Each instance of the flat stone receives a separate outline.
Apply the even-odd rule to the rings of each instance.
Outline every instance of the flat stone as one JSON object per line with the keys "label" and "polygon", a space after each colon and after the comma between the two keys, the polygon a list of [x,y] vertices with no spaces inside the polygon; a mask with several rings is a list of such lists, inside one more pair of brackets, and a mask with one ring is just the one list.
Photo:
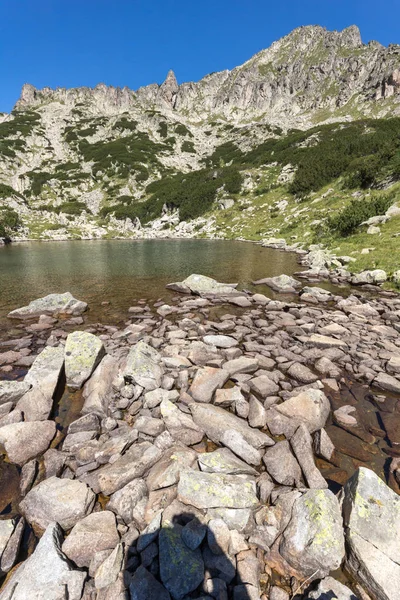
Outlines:
{"label": "flat stone", "polygon": [[221,335],[207,335],[203,337],[203,341],[207,344],[220,348],[228,349],[238,345],[239,343],[237,340],[229,336]]}
{"label": "flat stone", "polygon": [[164,372],[161,364],[161,358],[160,353],[144,342],[140,341],[130,349],[123,372],[123,376],[127,381],[135,383],[141,386],[147,391],[151,391],[161,386],[162,378]]}
{"label": "flat stone", "polygon": [[213,402],[215,406],[226,408],[232,405],[236,406],[236,404],[245,401],[245,399],[238,386],[235,386],[231,388],[218,389],[215,391],[214,400]]}
{"label": "flat stone", "polygon": [[397,413],[391,413],[381,412],[380,415],[388,437],[392,446],[396,446],[400,445],[400,414],[396,412]]}
{"label": "flat stone", "polygon": [[182,472],[178,486],[178,499],[185,504],[190,504],[200,509],[217,507],[234,508],[246,508],[258,505],[258,501],[255,486],[255,482],[237,475],[226,475],[214,473],[207,473],[188,470]]}
{"label": "flat stone", "polygon": [[400,393],[400,380],[388,374],[382,372],[373,380],[373,385],[382,389],[385,390],[396,393]]}
{"label": "flat stone", "polygon": [[124,556],[123,545],[119,543],[112,552],[98,568],[95,574],[95,585],[96,589],[100,589],[105,588],[113,584],[116,580],[122,568]]}
{"label": "flat stone", "polygon": [[304,384],[312,383],[318,380],[318,376],[313,373],[309,368],[304,365],[300,363],[294,362],[289,368],[287,372],[288,376]]}
{"label": "flat stone", "polygon": [[261,428],[265,427],[266,423],[266,410],[260,401],[252,395],[251,395],[249,399],[249,406],[248,421],[251,427],[256,428]]}
{"label": "flat stone", "polygon": [[148,492],[146,482],[142,479],[138,478],[133,480],[119,490],[112,494],[106,508],[112,511],[121,518],[128,525],[132,522],[135,508],[140,502],[144,498],[148,497]]}
{"label": "flat stone", "polygon": [[294,502],[291,521],[283,534],[279,549],[281,555],[302,577],[309,578],[309,581],[322,578],[340,566],[345,553],[341,511],[337,499],[330,490],[309,490]]}
{"label": "flat stone", "polygon": [[[20,518],[4,550],[1,555],[0,566],[0,571],[3,573],[8,573],[16,563],[18,556],[25,528],[25,518]],[[17,519],[14,520],[16,523]]]}
{"label": "flat stone", "polygon": [[79,567],[88,567],[96,552],[104,550],[113,549],[119,542],[119,535],[116,526],[116,522],[115,515],[111,512],[106,510],[99,512],[93,513],[84,518],[75,525],[62,545],[62,550],[67,557],[71,560]]}
{"label": "flat stone", "polygon": [[228,372],[230,376],[240,373],[253,373],[259,368],[259,364],[257,359],[243,356],[236,359],[230,360],[223,364],[223,369]]}
{"label": "flat stone", "polygon": [[329,576],[321,580],[315,590],[308,593],[306,600],[357,600],[357,598],[351,589]]}
{"label": "flat stone", "polygon": [[83,313],[87,308],[87,304],[74,298],[69,292],[61,294],[50,294],[44,297],[30,302],[27,306],[17,309],[16,309],[8,314],[8,318],[25,319],[37,317],[43,315],[78,315]]}
{"label": "flat stone", "polygon": [[15,519],[8,519],[4,520],[0,520],[0,559],[3,554],[12,535],[15,529],[16,523]]}
{"label": "flat stone", "polygon": [[249,381],[250,388],[252,390],[263,398],[276,394],[280,390],[279,385],[276,384],[271,378],[266,375],[261,375],[254,378]]}
{"label": "flat stone", "polygon": [[211,402],[215,391],[223,386],[229,378],[229,374],[225,370],[211,367],[202,367],[204,368],[198,369],[192,383],[189,389],[189,393],[195,401],[207,403]]}
{"label": "flat stone", "polygon": [[[256,476],[258,475],[257,471],[235,455],[227,448],[221,448],[211,452],[205,453],[198,455],[198,460],[201,471],[211,473],[219,473],[235,475],[240,474],[246,474]],[[253,449],[252,447],[253,452],[258,452]]]}
{"label": "flat stone", "polygon": [[21,465],[45,452],[49,446],[56,433],[56,425],[54,421],[33,421],[31,422],[23,422],[10,424],[0,428],[0,442],[4,447],[11,462]]}
{"label": "flat stone", "polygon": [[379,600],[398,600],[400,596],[400,591],[398,583],[400,579],[400,566],[399,562],[400,548],[400,497],[392,490],[372,471],[361,466],[349,480],[344,488],[343,512],[348,550],[346,561],[346,567],[354,578],[366,591],[370,596]]}
{"label": "flat stone", "polygon": [[71,600],[80,600],[82,596],[86,573],[78,570],[74,570],[61,550],[62,536],[60,527],[55,523],[51,523],[39,541],[32,555],[16,569],[7,582],[0,595],[1,600],[25,600],[29,599],[48,600],[61,600],[67,598]]}
{"label": "flat stone", "polygon": [[194,451],[182,445],[174,445],[164,452],[162,458],[152,467],[147,476],[146,480],[147,486],[150,491],[160,489],[174,485],[179,481],[181,469],[192,468],[197,461],[197,453]]}
{"label": "flat stone", "polygon": [[275,291],[282,293],[295,293],[300,286],[301,288],[301,283],[295,279],[287,275],[283,274],[279,276],[271,277],[258,280],[253,282],[254,285],[266,285]]}
{"label": "flat stone", "polygon": [[77,480],[61,479],[56,477],[52,477],[41,482],[33,488],[30,491],[20,504],[20,509],[29,523],[41,529],[46,529],[50,523],[55,522],[59,523],[64,530],[69,530],[80,520],[88,515],[92,510],[95,500],[95,494],[84,484]]}
{"label": "flat stone", "polygon": [[223,555],[228,553],[231,536],[230,531],[223,519],[212,519],[208,522],[207,535],[207,539],[208,545],[212,552],[215,554]]}
{"label": "flat stone", "polygon": [[335,338],[318,334],[313,334],[308,338],[304,341],[309,345],[314,346],[321,349],[328,348],[347,348],[347,344],[343,341]]}
{"label": "flat stone", "polygon": [[190,550],[183,541],[181,536],[183,527],[177,524],[173,527],[166,527],[161,530],[159,536],[159,553],[160,573],[161,581],[175,600],[180,600],[185,596],[196,589],[202,583],[204,576],[204,564],[200,549]]}
{"label": "flat stone", "polygon": [[170,284],[166,286],[171,288],[171,285],[179,286],[171,289],[178,289],[181,285],[182,291],[188,290],[194,294],[201,295],[221,295],[239,294],[235,289],[236,285],[223,284],[216,281],[216,280],[209,277],[197,274],[193,274],[177,284]]}
{"label": "flat stone", "polygon": [[208,438],[217,443],[221,443],[223,434],[227,430],[231,429],[239,432],[249,445],[257,449],[264,447],[273,445],[274,443],[270,437],[263,433],[250,427],[244,420],[221,408],[207,404],[197,404],[193,403],[189,405],[195,423],[204,430]]}
{"label": "flat stone", "polygon": [[22,381],[0,381],[0,406],[10,402],[14,403],[18,401],[24,394],[28,392],[31,386],[30,382]]}
{"label": "flat stone", "polygon": [[100,338],[90,333],[82,331],[76,331],[68,335],[65,347],[65,366],[66,382],[68,387],[73,390],[77,390],[81,388],[85,382],[89,379],[96,367],[104,356],[105,352],[104,346]]}
{"label": "flat stone", "polygon": [[335,447],[325,429],[321,429],[316,431],[314,435],[313,446],[314,451],[316,455],[321,457],[328,461],[330,461],[334,452]]}

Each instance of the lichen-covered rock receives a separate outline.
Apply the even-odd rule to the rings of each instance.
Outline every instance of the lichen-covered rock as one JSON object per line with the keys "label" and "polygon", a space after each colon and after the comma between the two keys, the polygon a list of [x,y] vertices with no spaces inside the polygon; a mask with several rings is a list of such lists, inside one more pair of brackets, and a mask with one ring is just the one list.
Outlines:
{"label": "lichen-covered rock", "polygon": [[74,298],[71,293],[67,292],[62,294],[50,294],[42,298],[40,298],[30,302],[27,306],[17,309],[16,309],[8,314],[8,318],[25,319],[37,317],[41,315],[60,315],[64,314],[73,315],[81,315],[87,308],[87,304]]}
{"label": "lichen-covered rock", "polygon": [[160,387],[163,374],[163,369],[161,365],[161,357],[159,352],[141,340],[131,348],[126,360],[125,366],[123,370],[123,375],[126,380],[137,384],[141,386],[148,392]]}
{"label": "lichen-covered rock", "polygon": [[366,590],[370,596],[379,600],[400,600],[400,560],[400,497],[392,490],[372,471],[361,466],[349,480],[344,488],[343,511],[348,551],[346,559],[346,567],[352,575]]}
{"label": "lichen-covered rock", "polygon": [[104,345],[98,337],[88,332],[80,331],[76,331],[68,335],[65,347],[65,370],[67,386],[73,390],[79,390],[89,378],[101,360],[105,353]]}
{"label": "lichen-covered rock", "polygon": [[200,549],[190,550],[182,540],[182,526],[177,524],[172,527],[166,527],[161,530],[159,536],[159,551],[160,573],[161,581],[175,600],[180,600],[185,596],[197,588],[203,580],[204,576],[204,565]]}
{"label": "lichen-covered rock", "polygon": [[31,384],[25,381],[9,381],[0,381],[0,406],[9,402],[14,403],[20,399],[25,393],[29,391]]}
{"label": "lichen-covered rock", "polygon": [[182,472],[178,486],[178,499],[182,502],[193,506],[200,509],[220,507],[229,508],[246,508],[256,506],[258,503],[256,492],[255,482],[247,477],[236,475],[227,475],[186,470]]}
{"label": "lichen-covered rock", "polygon": [[312,580],[322,578],[339,567],[344,557],[344,539],[341,514],[338,500],[331,491],[325,490],[311,490],[305,493],[294,502],[291,520],[284,532],[280,546],[280,552],[284,559],[303,577]]}

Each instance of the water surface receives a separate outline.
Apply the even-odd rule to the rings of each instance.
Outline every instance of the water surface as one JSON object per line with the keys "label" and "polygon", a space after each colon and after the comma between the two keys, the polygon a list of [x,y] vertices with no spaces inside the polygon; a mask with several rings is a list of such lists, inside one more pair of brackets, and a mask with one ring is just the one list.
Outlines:
{"label": "water surface", "polygon": [[[252,280],[284,273],[291,274],[299,269],[296,255],[266,248],[250,243],[216,240],[104,240],[100,241],[36,242],[0,247],[0,323],[4,327],[6,313],[48,293],[69,291],[77,298],[88,302],[93,318],[109,322],[118,315],[125,314],[127,309],[138,299],[156,300],[161,297],[167,301],[173,294],[164,288],[167,283],[181,280],[193,273],[207,275],[224,282],[238,282],[241,287],[250,287]],[[102,301],[110,301],[110,307],[101,307]]]}

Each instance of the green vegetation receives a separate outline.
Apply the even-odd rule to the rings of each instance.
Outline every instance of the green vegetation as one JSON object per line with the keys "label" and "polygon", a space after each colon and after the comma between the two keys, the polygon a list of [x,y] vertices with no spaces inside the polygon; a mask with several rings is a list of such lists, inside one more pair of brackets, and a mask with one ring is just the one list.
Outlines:
{"label": "green vegetation", "polygon": [[178,124],[175,128],[176,135],[177,134],[179,135],[193,137],[193,135],[187,127],[183,124]]}
{"label": "green vegetation", "polygon": [[0,208],[0,237],[4,238],[11,234],[13,231],[17,230],[21,223],[19,217],[18,213],[14,210],[9,208]]}
{"label": "green vegetation", "polygon": [[387,209],[393,204],[394,200],[393,195],[375,196],[369,200],[353,200],[341,211],[336,215],[328,219],[327,223],[329,231],[335,233],[341,237],[345,237],[355,232],[359,225],[370,218],[379,215],[384,215]]}
{"label": "green vegetation", "polygon": [[130,120],[125,117],[122,117],[114,124],[113,129],[115,130],[119,129],[126,130],[135,131],[137,127],[138,122],[134,120]]}
{"label": "green vegetation", "polygon": [[0,184],[0,199],[4,199],[15,196],[24,199],[23,195],[18,192],[11,187],[11,186],[1,183]]}
{"label": "green vegetation", "polygon": [[182,144],[181,150],[184,152],[191,153],[195,153],[195,148],[193,142],[188,141],[184,141]]}

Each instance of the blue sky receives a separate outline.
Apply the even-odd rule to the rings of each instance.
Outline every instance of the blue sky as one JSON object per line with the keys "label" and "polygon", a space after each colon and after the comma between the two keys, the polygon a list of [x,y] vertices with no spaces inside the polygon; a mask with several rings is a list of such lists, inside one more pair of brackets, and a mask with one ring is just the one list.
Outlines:
{"label": "blue sky", "polygon": [[127,86],[133,89],[151,83],[161,83],[171,67],[175,72],[179,82],[197,80],[209,72],[232,68],[300,25],[319,24],[331,29],[341,29],[352,24],[359,25],[364,43],[374,38],[385,45],[400,42],[399,24],[400,0],[281,0],[277,2],[268,0],[43,0],[0,0],[0,111],[10,111],[18,97],[23,83],[28,82],[38,87],[62,87],[93,86],[100,82],[116,86]]}

